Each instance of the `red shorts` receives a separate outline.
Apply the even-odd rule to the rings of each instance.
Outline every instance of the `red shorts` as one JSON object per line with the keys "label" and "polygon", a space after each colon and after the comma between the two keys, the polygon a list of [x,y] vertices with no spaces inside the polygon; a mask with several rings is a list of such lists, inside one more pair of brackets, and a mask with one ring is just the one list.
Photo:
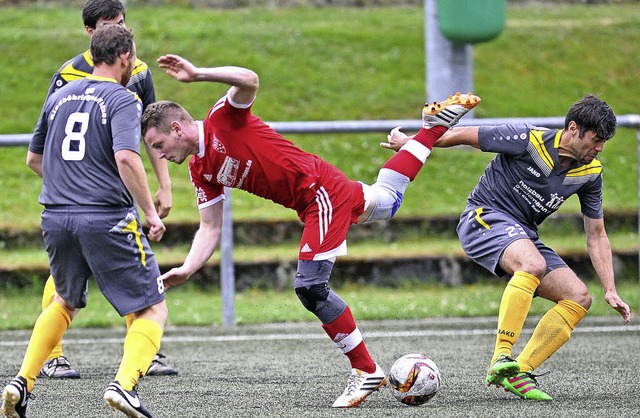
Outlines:
{"label": "red shorts", "polygon": [[308,205],[304,212],[299,212],[299,216],[304,225],[299,251],[299,260],[327,260],[346,253],[346,238],[350,225],[357,222],[358,217],[364,212],[364,206],[365,202],[362,184],[348,179],[343,173],[333,166],[327,166],[325,172],[321,174],[316,189],[315,201]]}

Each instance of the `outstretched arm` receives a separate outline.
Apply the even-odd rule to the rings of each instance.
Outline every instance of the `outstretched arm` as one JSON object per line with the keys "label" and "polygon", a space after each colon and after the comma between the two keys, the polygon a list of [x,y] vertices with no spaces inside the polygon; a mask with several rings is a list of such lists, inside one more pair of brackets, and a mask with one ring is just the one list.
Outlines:
{"label": "outstretched arm", "polygon": [[588,253],[605,292],[605,300],[612,308],[619,312],[626,324],[630,321],[630,308],[617,294],[615,283],[610,242],[606,233],[603,219],[594,219],[584,216],[584,225],[587,241]]}
{"label": "outstretched arm", "polygon": [[177,55],[167,54],[156,59],[160,67],[166,69],[166,73],[181,82],[197,82],[201,81],[216,82],[227,84],[233,87],[229,91],[229,96],[234,103],[241,104],[248,104],[252,103],[256,96],[259,85],[259,79],[257,74],[251,70],[245,68],[232,66],[208,67],[197,67],[187,60]]}
{"label": "outstretched arm", "polygon": [[181,266],[172,269],[160,277],[167,289],[187,281],[191,276],[195,272],[205,265],[214,252],[219,243],[222,229],[223,211],[223,200],[200,210],[200,224],[195,236],[188,254],[184,262]]}
{"label": "outstretched arm", "polygon": [[[437,147],[444,148],[462,145],[471,146],[475,148],[479,148],[479,141],[478,136],[479,130],[479,126],[469,126],[467,127],[455,127],[446,131],[436,142],[434,146]],[[401,132],[399,127],[395,127],[387,136],[387,142],[380,143],[381,147],[398,151],[413,136],[408,136],[402,132]]]}

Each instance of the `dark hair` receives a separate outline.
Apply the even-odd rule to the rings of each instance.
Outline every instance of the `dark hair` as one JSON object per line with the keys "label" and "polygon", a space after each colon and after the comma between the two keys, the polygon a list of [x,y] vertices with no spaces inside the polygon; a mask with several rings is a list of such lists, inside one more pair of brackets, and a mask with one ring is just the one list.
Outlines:
{"label": "dark hair", "polygon": [[617,124],[616,116],[610,106],[605,102],[590,94],[588,94],[582,99],[571,106],[566,115],[564,128],[568,129],[569,122],[573,121],[578,125],[580,138],[588,131],[593,131],[601,140],[607,140],[615,135]]}
{"label": "dark hair", "polygon": [[141,134],[143,138],[147,131],[152,128],[156,128],[159,132],[168,133],[171,129],[171,121],[189,121],[194,119],[191,116],[182,106],[177,103],[168,101],[158,101],[147,106],[141,118]]}
{"label": "dark hair", "polygon": [[87,0],[83,8],[82,16],[85,27],[96,29],[97,20],[101,19],[110,20],[115,18],[120,13],[125,17],[125,7],[120,0]]}
{"label": "dark hair", "polygon": [[90,51],[93,59],[94,65],[105,63],[109,65],[114,64],[119,56],[128,52],[133,52],[133,35],[130,30],[122,26],[114,24],[98,27],[91,39]]}

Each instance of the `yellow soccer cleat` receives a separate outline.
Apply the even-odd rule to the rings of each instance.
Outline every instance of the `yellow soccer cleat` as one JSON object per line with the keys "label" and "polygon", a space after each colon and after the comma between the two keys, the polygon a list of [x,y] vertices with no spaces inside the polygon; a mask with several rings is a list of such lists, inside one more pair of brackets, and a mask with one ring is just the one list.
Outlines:
{"label": "yellow soccer cleat", "polygon": [[426,103],[422,112],[423,128],[428,129],[434,126],[443,126],[450,128],[457,124],[461,117],[462,117],[481,102],[481,98],[470,93],[466,94],[457,93],[440,102]]}

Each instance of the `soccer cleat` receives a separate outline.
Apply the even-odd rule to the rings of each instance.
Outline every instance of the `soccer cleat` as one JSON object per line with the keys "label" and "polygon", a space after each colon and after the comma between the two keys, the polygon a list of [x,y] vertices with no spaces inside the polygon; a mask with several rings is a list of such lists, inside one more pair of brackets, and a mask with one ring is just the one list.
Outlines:
{"label": "soccer cleat", "polygon": [[367,373],[358,369],[352,369],[346,388],[340,397],[338,397],[332,406],[335,408],[349,408],[358,407],[369,395],[383,386],[386,385],[387,381],[385,374],[381,367],[376,362],[376,370],[372,373]]}
{"label": "soccer cleat", "polygon": [[104,395],[104,399],[109,407],[116,411],[122,412],[130,418],[139,418],[152,417],[150,411],[143,405],[138,396],[137,391],[137,386],[130,391],[123,389],[117,381],[113,381],[106,389]]}
{"label": "soccer cleat", "polygon": [[470,93],[461,95],[458,91],[457,93],[440,102],[426,103],[422,112],[423,128],[428,129],[434,126],[443,126],[450,128],[457,124],[460,118],[480,103],[481,98]]}
{"label": "soccer cleat", "polygon": [[504,390],[512,393],[523,399],[547,401],[553,400],[553,398],[546,393],[539,389],[536,377],[541,376],[526,372],[522,372],[513,377],[505,378],[496,385],[503,387]]}
{"label": "soccer cleat", "polygon": [[36,377],[41,378],[49,378],[72,379],[77,379],[81,377],[79,372],[78,372],[71,367],[69,362],[66,357],[60,356],[46,361]]}
{"label": "soccer cleat", "polygon": [[158,352],[154,358],[149,367],[145,375],[148,376],[164,376],[177,375],[178,371],[172,367],[160,361],[160,360],[166,357]]}
{"label": "soccer cleat", "polygon": [[27,384],[26,379],[20,376],[17,376],[9,382],[2,392],[2,416],[6,418],[26,418],[26,410],[29,399],[36,399],[31,393],[27,391]]}
{"label": "soccer cleat", "polygon": [[489,386],[493,384],[496,385],[504,379],[517,375],[520,371],[520,365],[512,358],[502,353],[495,362],[490,367],[487,371],[487,374],[485,380]]}

